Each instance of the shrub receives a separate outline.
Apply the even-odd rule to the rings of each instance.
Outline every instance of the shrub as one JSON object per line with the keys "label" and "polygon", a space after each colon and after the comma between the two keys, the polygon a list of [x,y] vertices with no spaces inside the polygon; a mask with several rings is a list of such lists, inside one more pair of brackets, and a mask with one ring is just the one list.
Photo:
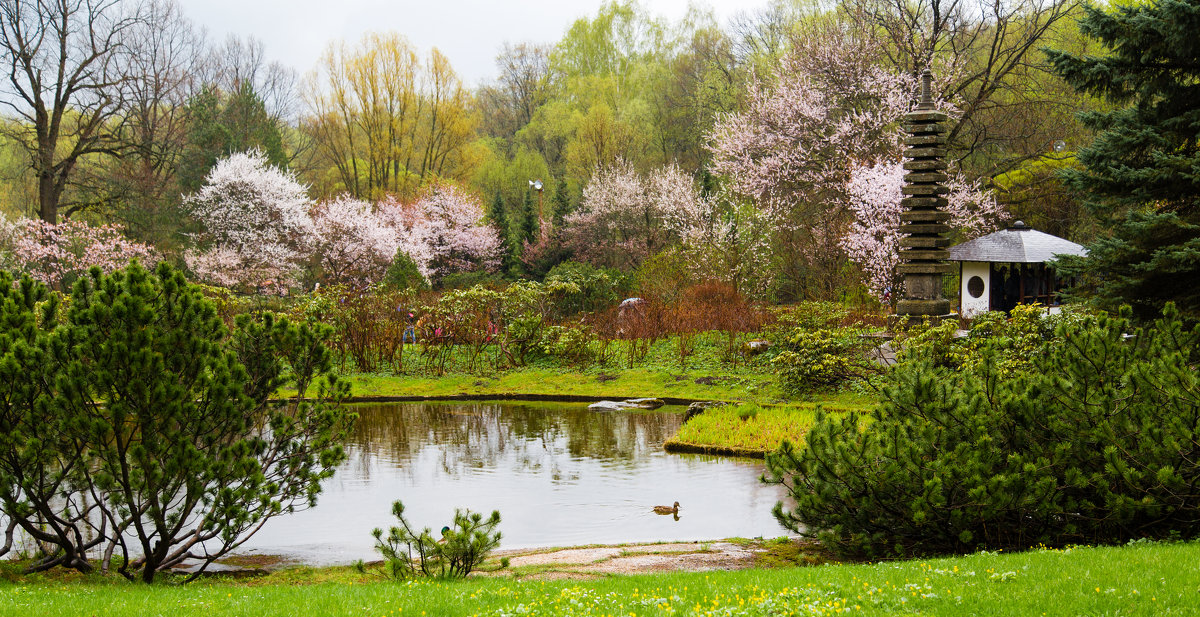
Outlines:
{"label": "shrub", "polygon": [[401,501],[394,501],[392,510],[400,525],[390,527],[386,538],[382,529],[377,528],[371,532],[376,541],[375,549],[385,558],[388,575],[396,579],[409,579],[418,576],[445,578],[463,578],[484,561],[488,553],[500,545],[501,534],[495,530],[501,519],[497,510],[485,521],[480,513],[456,510],[453,524],[443,529],[440,539],[434,537],[432,530],[427,527],[417,534],[403,515],[404,507]]}
{"label": "shrub", "polygon": [[566,283],[575,285],[579,290],[564,295],[556,307],[557,311],[555,317],[569,317],[579,313],[604,311],[613,308],[632,291],[629,277],[620,271],[612,268],[598,268],[586,263],[568,261],[557,265],[548,272],[545,278],[546,283]]}
{"label": "shrub", "polygon": [[861,338],[859,330],[847,329],[832,330],[826,329],[808,330],[796,327],[782,343],[782,350],[771,361],[779,373],[783,390],[789,394],[796,395],[824,388],[834,388],[844,383],[882,372],[882,366],[869,355],[872,344]]}
{"label": "shrub", "polygon": [[467,289],[477,286],[492,288],[499,288],[504,286],[508,283],[502,274],[483,270],[457,272],[445,275],[438,283],[437,288],[445,290]]}
{"label": "shrub", "polygon": [[1030,370],[1036,356],[1053,352],[1057,341],[1054,332],[1058,323],[1082,318],[1084,314],[1076,310],[1069,310],[1057,315],[1046,315],[1044,307],[1037,305],[1018,305],[1010,313],[998,312],[985,313],[973,320],[965,336],[958,336],[958,323],[949,321],[934,327],[916,327],[894,344],[898,347],[897,361],[902,363],[914,360],[931,362],[935,365],[956,369],[973,367],[982,356],[981,351],[985,346],[995,352],[999,370],[1006,374]]}
{"label": "shrub", "polygon": [[[35,539],[54,546],[54,551],[32,566],[36,570],[62,565],[85,571],[92,569],[86,549],[104,545],[104,567],[115,554],[120,574],[152,583],[156,573],[193,559],[200,562],[192,577],[248,539],[270,517],[314,504],[321,484],[344,457],[341,445],[355,418],[337,403],[349,390],[332,376],[330,357],[324,345],[328,327],[291,325],[286,319],[241,317],[231,337],[211,303],[177,271],[163,263],[151,274],[135,263],[108,276],[95,268],[75,285],[65,321],[56,323],[57,302],[26,278],[15,289],[6,274],[0,274],[4,327],[0,342],[0,496],[4,513]],[[287,374],[299,386],[295,400],[276,404],[268,401]],[[321,377],[316,400],[307,398],[308,384]]]}
{"label": "shrub", "polygon": [[1027,372],[1007,370],[1001,350],[983,345],[971,365],[958,371],[914,361],[897,368],[892,385],[884,389],[884,403],[868,416],[819,417],[800,449],[787,444],[768,458],[768,482],[784,483],[795,502],[794,510],[777,505],[774,513],[783,524],[842,553],[871,556],[925,554],[1077,543],[1118,542],[1141,537],[1200,536],[1200,375],[1197,370],[1200,328],[1185,331],[1172,306],[1152,327],[1130,331],[1129,314],[1072,319],[1057,326],[1055,353],[1036,353]]}
{"label": "shrub", "polygon": [[396,253],[384,276],[383,282],[384,288],[402,291],[411,290],[421,291],[429,289],[429,282],[421,273],[417,263],[401,247]]}

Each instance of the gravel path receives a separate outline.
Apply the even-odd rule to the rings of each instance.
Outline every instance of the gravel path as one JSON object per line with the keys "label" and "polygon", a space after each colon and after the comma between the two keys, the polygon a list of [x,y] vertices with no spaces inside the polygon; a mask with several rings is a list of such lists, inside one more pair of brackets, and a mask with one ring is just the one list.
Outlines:
{"label": "gravel path", "polygon": [[726,542],[695,543],[641,544],[564,549],[545,551],[499,551],[494,556],[510,558],[510,567],[486,575],[493,576],[517,576],[536,579],[589,578],[614,574],[634,574],[673,571],[733,570],[751,567],[754,563],[756,554],[766,550],[754,545],[748,546]]}

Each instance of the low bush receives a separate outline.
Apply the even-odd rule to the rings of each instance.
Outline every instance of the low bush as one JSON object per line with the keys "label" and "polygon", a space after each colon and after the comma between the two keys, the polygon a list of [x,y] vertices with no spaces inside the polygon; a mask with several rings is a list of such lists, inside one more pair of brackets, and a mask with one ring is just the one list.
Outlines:
{"label": "low bush", "polygon": [[375,548],[386,560],[386,575],[396,579],[410,579],[418,576],[444,578],[464,578],[485,560],[488,553],[500,545],[501,534],[495,530],[501,519],[497,510],[485,521],[480,513],[456,510],[452,526],[444,527],[440,538],[435,538],[430,527],[416,533],[404,516],[404,507],[401,501],[395,501],[392,510],[399,524],[389,528],[387,535],[379,527],[371,532],[376,541]]}
{"label": "low bush", "polygon": [[784,484],[795,501],[794,509],[775,508],[782,524],[804,535],[817,537],[840,553],[864,556],[928,554],[1077,543],[1110,543],[1137,538],[1196,537],[1200,532],[1200,328],[1185,330],[1172,306],[1159,321],[1146,328],[1132,329],[1128,317],[1088,316],[1068,320],[1056,326],[1053,353],[1038,353],[1029,358],[1030,370],[1013,371],[1005,362],[1007,350],[983,344],[959,370],[916,360],[900,365],[883,393],[884,403],[868,415],[819,416],[801,448],[786,444],[768,458],[768,481]]}
{"label": "low bush", "polygon": [[783,339],[780,352],[771,359],[779,374],[783,391],[794,396],[821,389],[828,389],[883,372],[883,366],[870,354],[875,344],[862,338],[860,330],[846,328],[834,330],[826,329],[809,330],[796,327],[787,338]]}
{"label": "low bush", "polygon": [[898,362],[919,361],[953,369],[972,368],[982,357],[981,351],[986,347],[993,352],[997,368],[1005,375],[1029,370],[1035,358],[1041,355],[1053,353],[1059,339],[1055,336],[1056,327],[1062,323],[1085,318],[1086,313],[1074,306],[1056,315],[1046,315],[1044,306],[1036,305],[1019,305],[1007,314],[999,311],[984,313],[972,321],[964,337],[959,335],[959,324],[955,321],[948,321],[934,327],[914,327],[904,336],[895,341]]}

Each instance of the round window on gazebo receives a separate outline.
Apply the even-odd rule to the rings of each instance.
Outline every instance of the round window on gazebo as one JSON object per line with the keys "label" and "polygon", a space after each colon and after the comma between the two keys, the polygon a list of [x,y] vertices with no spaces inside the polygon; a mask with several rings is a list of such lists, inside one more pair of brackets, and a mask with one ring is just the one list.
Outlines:
{"label": "round window on gazebo", "polygon": [[983,279],[979,276],[971,276],[968,281],[966,287],[971,297],[976,298],[982,297],[986,287]]}

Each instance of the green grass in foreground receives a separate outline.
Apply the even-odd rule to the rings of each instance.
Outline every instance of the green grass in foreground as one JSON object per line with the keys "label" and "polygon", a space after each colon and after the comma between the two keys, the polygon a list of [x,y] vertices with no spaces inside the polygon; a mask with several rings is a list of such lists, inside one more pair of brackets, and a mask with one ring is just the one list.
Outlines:
{"label": "green grass in foreground", "polygon": [[[755,455],[776,450],[785,439],[797,445],[803,443],[807,433],[815,418],[817,403],[806,402],[791,405],[762,407],[753,403],[726,406],[708,410],[690,420],[680,428],[676,435],[667,441],[667,449],[700,450]],[[831,413],[843,413],[853,410],[865,412],[873,402],[867,398],[853,395],[829,396],[819,404]]]}
{"label": "green grass in foreground", "polygon": [[516,581],[505,578],[475,578],[463,582],[357,583],[295,585],[293,574],[281,573],[253,583],[208,581],[193,585],[142,587],[134,584],[97,582],[16,584],[0,582],[0,615],[216,616],[375,615],[501,616],[700,615],[708,616],[825,615],[1035,616],[1118,615],[1200,615],[1200,542],[1034,551],[1018,554],[979,554],[956,558],[874,564],[613,577],[590,581]]}

